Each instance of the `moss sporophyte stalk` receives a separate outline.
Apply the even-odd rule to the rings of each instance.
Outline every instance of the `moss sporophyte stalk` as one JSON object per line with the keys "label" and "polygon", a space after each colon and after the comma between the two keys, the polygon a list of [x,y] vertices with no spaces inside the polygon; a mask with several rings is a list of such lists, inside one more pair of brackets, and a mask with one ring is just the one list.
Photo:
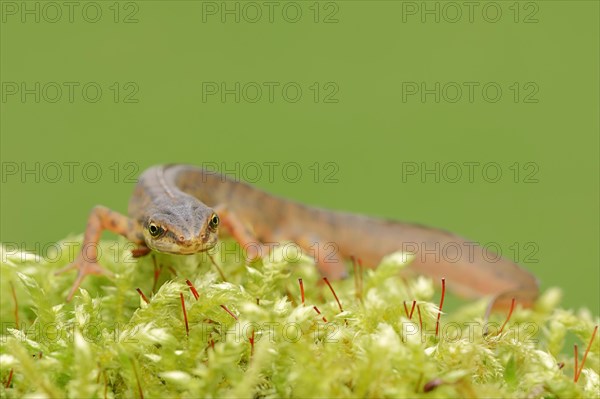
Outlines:
{"label": "moss sporophyte stalk", "polygon": [[[561,291],[556,288],[546,290],[531,308],[524,308],[514,299],[509,309],[484,317],[488,300],[470,301],[449,310],[444,304],[445,282],[419,277],[408,277],[402,274],[411,257],[394,255],[385,258],[375,270],[364,270],[356,258],[351,278],[341,281],[322,280],[311,257],[300,256],[290,261],[276,248],[272,256],[248,266],[242,261],[221,261],[222,257],[183,256],[156,254],[131,262],[126,249],[102,262],[115,276],[88,278],[70,303],[63,301],[73,277],[53,273],[70,262],[67,256],[50,260],[23,253],[2,251],[1,288],[0,398],[32,396],[55,398],[182,397],[508,397],[583,398],[600,397],[600,348],[597,332],[598,318],[585,309],[572,310],[560,308]],[[114,242],[106,241],[100,247],[114,246]]]}

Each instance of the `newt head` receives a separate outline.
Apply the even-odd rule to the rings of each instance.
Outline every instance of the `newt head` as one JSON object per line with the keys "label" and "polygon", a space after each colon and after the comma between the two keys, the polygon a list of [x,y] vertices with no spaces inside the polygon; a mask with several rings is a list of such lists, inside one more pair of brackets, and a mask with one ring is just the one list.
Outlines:
{"label": "newt head", "polygon": [[159,202],[154,204],[146,219],[142,222],[144,239],[147,246],[156,251],[175,254],[193,254],[213,248],[217,242],[220,219],[214,211],[203,203],[192,197],[179,197],[176,202],[171,201],[165,202],[164,206]]}

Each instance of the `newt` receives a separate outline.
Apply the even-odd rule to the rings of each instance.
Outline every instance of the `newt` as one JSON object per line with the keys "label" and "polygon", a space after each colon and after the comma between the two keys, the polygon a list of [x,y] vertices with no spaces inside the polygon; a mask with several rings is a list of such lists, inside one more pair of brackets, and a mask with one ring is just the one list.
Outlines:
{"label": "newt", "polygon": [[137,245],[132,255],[141,256],[153,251],[177,254],[192,254],[211,249],[216,245],[220,226],[246,250],[249,261],[265,255],[268,250],[264,244],[289,241],[294,242],[314,257],[318,268],[322,275],[331,279],[340,279],[347,276],[345,260],[353,256],[362,260],[367,267],[376,267],[385,256],[400,250],[412,251],[414,258],[407,269],[437,279],[446,278],[449,289],[466,298],[492,297],[490,309],[507,308],[513,297],[523,306],[531,306],[538,295],[538,281],[533,275],[508,259],[498,257],[478,245],[450,232],[421,225],[314,207],[270,194],[249,184],[218,173],[189,165],[173,164],[152,166],[140,175],[129,203],[127,216],[102,206],[94,207],[89,216],[83,239],[84,255],[80,252],[74,262],[56,273],[76,269],[77,276],[67,296],[69,302],[85,277],[91,274],[112,274],[97,262],[96,246],[104,229],[121,235]]}

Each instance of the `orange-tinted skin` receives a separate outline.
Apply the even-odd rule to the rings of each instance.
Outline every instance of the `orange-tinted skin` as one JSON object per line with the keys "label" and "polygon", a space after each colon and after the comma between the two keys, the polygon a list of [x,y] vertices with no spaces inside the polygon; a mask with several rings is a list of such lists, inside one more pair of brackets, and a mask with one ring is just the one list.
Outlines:
{"label": "orange-tinted skin", "polygon": [[[192,166],[175,164],[154,166],[146,170],[140,177],[130,201],[129,218],[103,207],[96,207],[91,213],[83,243],[97,243],[104,228],[125,236],[139,245],[138,256],[153,250],[174,253],[194,253],[211,248],[216,243],[215,212],[219,217],[221,224],[248,252],[249,258],[267,254],[267,248],[260,243],[296,242],[310,255],[314,256],[322,274],[332,280],[346,277],[346,266],[343,260],[353,256],[361,259],[366,266],[376,267],[384,256],[400,250],[412,252],[415,256],[408,269],[437,279],[446,278],[448,288],[465,297],[474,298],[488,295],[493,296],[492,308],[503,308],[509,306],[513,297],[523,306],[530,306],[538,295],[538,283],[535,277],[514,263],[489,252],[474,243],[449,232],[420,225],[313,207],[269,194],[246,183]],[[67,268],[78,269],[79,275],[67,298],[72,297],[85,275],[106,273],[93,259],[80,258]],[[160,227],[161,234],[155,238],[148,232],[151,224]]]}

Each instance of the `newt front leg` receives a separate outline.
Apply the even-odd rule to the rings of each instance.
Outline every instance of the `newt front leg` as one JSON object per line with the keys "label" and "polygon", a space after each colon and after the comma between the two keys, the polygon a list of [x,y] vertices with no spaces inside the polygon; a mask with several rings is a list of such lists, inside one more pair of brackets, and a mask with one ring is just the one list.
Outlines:
{"label": "newt front leg", "polygon": [[252,262],[259,258],[268,254],[268,247],[262,244],[253,233],[242,221],[235,213],[223,205],[215,206],[215,210],[219,215],[222,225],[238,244],[242,247],[245,252],[246,258],[248,262]]}
{"label": "newt front leg", "polygon": [[67,297],[67,301],[70,301],[86,276],[91,274],[98,275],[111,275],[113,274],[97,263],[97,247],[103,230],[108,230],[124,236],[131,241],[145,248],[141,227],[138,222],[103,206],[96,206],[92,210],[89,216],[84,236],[82,248],[76,259],[72,263],[54,273],[59,274],[75,269],[77,272],[77,276],[71,288]]}

